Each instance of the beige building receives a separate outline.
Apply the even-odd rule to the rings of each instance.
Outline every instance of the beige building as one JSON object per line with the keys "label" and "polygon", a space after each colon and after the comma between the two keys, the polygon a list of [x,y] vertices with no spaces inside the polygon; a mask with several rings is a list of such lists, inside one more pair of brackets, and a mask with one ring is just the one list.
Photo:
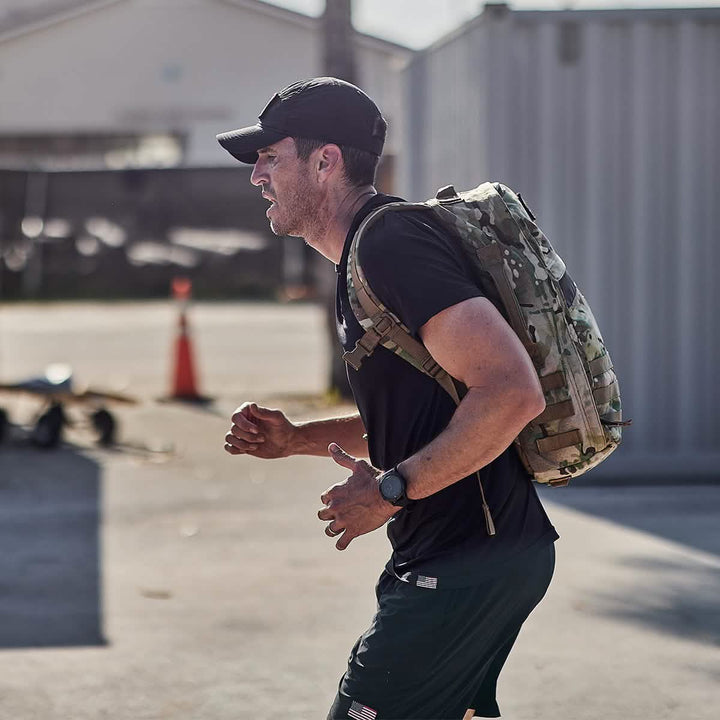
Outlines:
{"label": "beige building", "polygon": [[[235,162],[215,142],[215,133],[253,122],[274,91],[300,78],[322,74],[322,43],[320,21],[255,0],[67,0],[50,11],[27,12],[0,20],[0,166],[26,164],[29,158],[56,166],[163,166],[167,165],[212,166]],[[394,44],[359,34],[355,39],[359,83],[379,102],[390,122],[388,153],[395,154],[403,141],[398,132],[403,126],[402,70],[412,52]]]}

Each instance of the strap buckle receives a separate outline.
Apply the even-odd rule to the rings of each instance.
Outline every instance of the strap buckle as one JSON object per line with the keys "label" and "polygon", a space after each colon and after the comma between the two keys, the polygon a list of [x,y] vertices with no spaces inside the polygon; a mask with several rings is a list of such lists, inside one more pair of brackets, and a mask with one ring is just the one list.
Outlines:
{"label": "strap buckle", "polygon": [[371,330],[367,332],[357,341],[353,350],[348,352],[343,353],[342,359],[357,371],[359,371],[363,360],[372,353],[379,342],[380,337]]}
{"label": "strap buckle", "polygon": [[397,322],[389,313],[381,313],[371,318],[373,326],[368,328],[361,338],[357,341],[353,350],[343,354],[343,360],[350,365],[357,371],[360,369],[362,362],[365,358],[373,353],[377,346],[389,332],[397,326]]}

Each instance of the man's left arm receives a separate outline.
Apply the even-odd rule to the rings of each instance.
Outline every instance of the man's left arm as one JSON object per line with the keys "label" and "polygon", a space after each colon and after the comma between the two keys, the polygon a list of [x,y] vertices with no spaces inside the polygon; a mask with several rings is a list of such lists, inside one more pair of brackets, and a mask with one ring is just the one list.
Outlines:
{"label": "man's left arm", "polygon": [[[468,390],[445,430],[421,450],[399,464],[400,471],[407,482],[406,495],[411,499],[420,499],[436,493],[490,463],[506,450],[526,424],[544,410],[545,401],[532,361],[512,329],[490,301],[482,297],[473,297],[445,309],[435,315],[420,328],[420,336],[433,357],[450,375],[464,383]],[[321,498],[325,506],[318,513],[319,519],[331,521],[326,531],[331,536],[342,534],[337,543],[338,549],[345,549],[353,538],[378,528],[399,509],[380,497],[376,479],[379,472],[364,461],[358,461],[332,445],[329,452],[335,461],[353,473],[347,480],[327,490]]]}

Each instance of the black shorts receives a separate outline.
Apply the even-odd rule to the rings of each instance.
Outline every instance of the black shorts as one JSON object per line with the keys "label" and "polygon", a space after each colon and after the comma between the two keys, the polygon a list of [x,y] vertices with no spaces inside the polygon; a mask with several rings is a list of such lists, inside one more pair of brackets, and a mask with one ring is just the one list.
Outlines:
{"label": "black shorts", "polygon": [[461,720],[468,708],[474,708],[479,717],[500,717],[496,696],[497,679],[523,623],[545,594],[553,574],[555,557],[554,546],[550,544],[524,554],[521,559],[509,562],[502,574],[470,587],[454,589],[430,589],[402,582],[385,571],[376,588],[378,607],[370,628],[357,640],[327,720]]}

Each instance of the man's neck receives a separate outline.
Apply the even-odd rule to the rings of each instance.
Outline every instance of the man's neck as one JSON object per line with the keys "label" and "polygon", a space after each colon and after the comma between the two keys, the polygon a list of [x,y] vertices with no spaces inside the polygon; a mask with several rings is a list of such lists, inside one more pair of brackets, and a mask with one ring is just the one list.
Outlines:
{"label": "man's neck", "polygon": [[354,218],[356,214],[370,198],[378,193],[372,185],[368,185],[360,187],[353,188],[343,194],[339,194],[335,197],[329,197],[326,209],[326,222],[317,228],[318,232],[317,236],[304,238],[308,244],[337,265],[340,261],[346,237]]}

